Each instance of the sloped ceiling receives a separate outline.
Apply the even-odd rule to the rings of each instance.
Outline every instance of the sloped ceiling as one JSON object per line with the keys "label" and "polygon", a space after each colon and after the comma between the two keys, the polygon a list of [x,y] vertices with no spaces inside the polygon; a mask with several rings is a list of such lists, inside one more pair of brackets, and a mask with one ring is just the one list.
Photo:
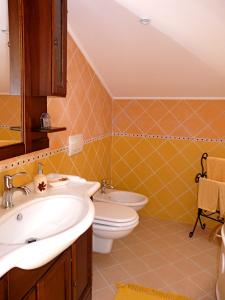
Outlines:
{"label": "sloped ceiling", "polygon": [[[131,97],[149,98],[156,97],[188,97],[225,98],[225,0],[219,0],[94,0],[68,0],[69,14],[69,31],[107,88],[109,92],[114,98]],[[149,17],[151,21],[150,25],[142,25],[139,21],[139,17]]]}

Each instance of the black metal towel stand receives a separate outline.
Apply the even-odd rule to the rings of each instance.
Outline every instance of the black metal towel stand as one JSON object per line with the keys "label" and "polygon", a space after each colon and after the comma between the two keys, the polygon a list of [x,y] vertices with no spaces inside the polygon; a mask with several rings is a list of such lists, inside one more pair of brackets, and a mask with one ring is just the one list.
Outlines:
{"label": "black metal towel stand", "polygon": [[[219,213],[219,211],[211,212],[207,212],[207,211],[200,208],[198,208],[197,217],[192,231],[189,234],[190,239],[194,234],[196,227],[199,221],[202,230],[203,229],[204,230],[206,226],[206,224],[202,222],[201,217],[204,217],[212,220],[223,224],[224,222],[224,218],[220,218]],[[201,159],[201,173],[198,173],[195,177],[195,182],[198,183],[201,176],[207,178],[207,173],[205,170],[205,166],[208,155],[207,153],[203,153]],[[216,215],[215,216],[215,217],[212,216]]]}

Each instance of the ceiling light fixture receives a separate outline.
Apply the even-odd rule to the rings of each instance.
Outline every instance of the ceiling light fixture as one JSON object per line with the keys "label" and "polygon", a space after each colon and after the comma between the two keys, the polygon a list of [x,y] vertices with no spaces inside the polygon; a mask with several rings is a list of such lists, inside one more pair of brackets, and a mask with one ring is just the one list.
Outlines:
{"label": "ceiling light fixture", "polygon": [[149,17],[141,17],[140,16],[139,21],[142,25],[149,25],[151,21]]}

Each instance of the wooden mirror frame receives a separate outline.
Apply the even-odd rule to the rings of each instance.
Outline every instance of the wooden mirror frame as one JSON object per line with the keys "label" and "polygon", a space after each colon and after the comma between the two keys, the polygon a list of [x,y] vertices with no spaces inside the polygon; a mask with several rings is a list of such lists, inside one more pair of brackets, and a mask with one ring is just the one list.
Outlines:
{"label": "wooden mirror frame", "polygon": [[21,137],[22,141],[19,143],[0,147],[0,160],[2,160],[25,154],[25,140],[26,140],[24,132],[24,108],[25,104],[23,95],[22,86],[23,69],[22,65],[23,57],[23,37],[21,11],[21,4],[20,0],[8,0],[9,22],[9,32],[10,54],[10,73],[14,75],[11,76],[10,89],[12,95],[21,95],[21,110],[22,114],[21,119]]}

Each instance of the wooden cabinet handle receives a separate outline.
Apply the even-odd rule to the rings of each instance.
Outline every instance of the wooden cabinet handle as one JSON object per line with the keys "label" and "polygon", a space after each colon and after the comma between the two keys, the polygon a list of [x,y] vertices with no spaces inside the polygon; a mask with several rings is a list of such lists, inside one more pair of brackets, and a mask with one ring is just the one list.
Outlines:
{"label": "wooden cabinet handle", "polygon": [[54,46],[58,46],[58,39],[56,37],[54,40]]}

